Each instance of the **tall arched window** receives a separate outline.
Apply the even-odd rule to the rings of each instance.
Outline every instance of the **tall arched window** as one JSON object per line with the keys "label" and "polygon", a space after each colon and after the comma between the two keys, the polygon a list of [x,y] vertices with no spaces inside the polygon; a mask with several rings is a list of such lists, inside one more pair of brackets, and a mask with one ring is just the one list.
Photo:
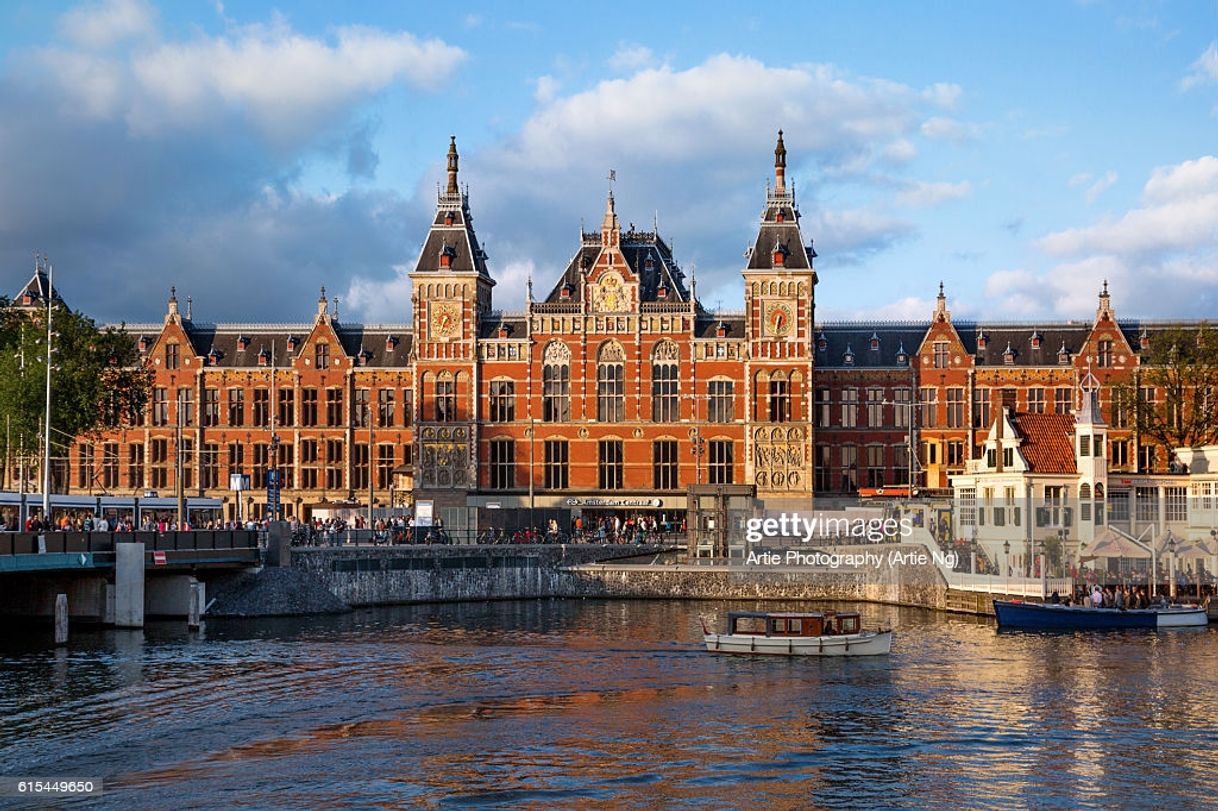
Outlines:
{"label": "tall arched window", "polygon": [[769,415],[770,421],[784,423],[790,421],[790,387],[786,374],[782,372],[777,372],[769,379]]}
{"label": "tall arched window", "polygon": [[546,422],[565,422],[570,420],[570,349],[563,343],[554,340],[546,346],[543,358],[543,388],[542,419]]}
{"label": "tall arched window", "polygon": [[624,372],[625,357],[621,345],[615,342],[607,342],[599,349],[597,365],[597,420],[604,422],[620,422],[625,419]]}
{"label": "tall arched window", "polygon": [[435,418],[437,422],[451,422],[456,420],[456,390],[455,381],[451,373],[443,370],[437,377],[435,383]]}
{"label": "tall arched window", "polygon": [[1091,521],[1092,495],[1090,484],[1082,483],[1079,488],[1080,521]]}
{"label": "tall arched window", "polygon": [[656,422],[676,422],[679,418],[679,350],[676,344],[671,341],[663,341],[657,345],[653,353],[652,370],[652,419]]}

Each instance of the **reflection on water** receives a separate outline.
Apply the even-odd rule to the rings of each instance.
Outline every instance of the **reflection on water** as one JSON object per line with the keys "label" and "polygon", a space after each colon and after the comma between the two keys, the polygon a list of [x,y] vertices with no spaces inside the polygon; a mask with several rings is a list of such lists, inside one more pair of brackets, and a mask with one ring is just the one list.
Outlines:
{"label": "reflection on water", "polygon": [[1212,734],[1218,723],[1218,644],[1210,629],[1070,635],[997,634],[989,621],[883,606],[863,606],[866,625],[891,623],[898,632],[891,657],[868,659],[768,659],[709,655],[700,649],[699,614],[724,614],[727,603],[534,601],[370,609],[341,617],[212,622],[198,635],[172,623],[134,631],[76,632],[68,649],[51,649],[45,635],[0,638],[0,771],[11,774],[104,777],[107,791],[92,807],[149,808],[231,805],[328,808],[391,807],[741,808],[1112,807],[1133,804],[1208,806],[1218,758]]}

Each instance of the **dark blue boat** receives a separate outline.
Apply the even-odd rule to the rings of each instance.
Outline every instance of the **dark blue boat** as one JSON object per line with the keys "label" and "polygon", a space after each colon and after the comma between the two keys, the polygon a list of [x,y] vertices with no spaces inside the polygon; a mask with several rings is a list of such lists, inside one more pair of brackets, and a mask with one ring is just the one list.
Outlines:
{"label": "dark blue boat", "polygon": [[994,600],[994,606],[999,628],[1013,628],[1035,630],[1086,630],[1177,627],[1206,624],[1205,609],[1185,607],[1139,609],[1127,610]]}

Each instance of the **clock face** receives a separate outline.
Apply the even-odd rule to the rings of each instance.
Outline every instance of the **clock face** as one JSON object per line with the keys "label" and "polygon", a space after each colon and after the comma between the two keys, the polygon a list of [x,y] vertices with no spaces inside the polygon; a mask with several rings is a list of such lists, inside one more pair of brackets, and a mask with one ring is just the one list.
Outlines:
{"label": "clock face", "polygon": [[436,301],[429,304],[430,320],[430,334],[433,339],[447,339],[461,336],[461,307],[459,302],[449,301]]}
{"label": "clock face", "polygon": [[622,279],[618,274],[611,272],[604,275],[598,287],[599,310],[611,312],[619,312],[627,309],[626,300],[626,293]]}
{"label": "clock face", "polygon": [[763,316],[764,334],[770,337],[785,337],[791,334],[794,320],[793,308],[788,302],[772,302],[766,304]]}

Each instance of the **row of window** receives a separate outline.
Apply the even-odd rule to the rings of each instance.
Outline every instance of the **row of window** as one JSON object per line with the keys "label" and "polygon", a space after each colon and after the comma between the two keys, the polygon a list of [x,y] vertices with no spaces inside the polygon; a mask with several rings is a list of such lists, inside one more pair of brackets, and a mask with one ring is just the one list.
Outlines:
{"label": "row of window", "polygon": [[[542,422],[567,422],[571,420],[569,367],[547,367],[543,373]],[[598,371],[597,396],[597,420],[604,422],[620,422],[625,420],[625,396],[622,366],[605,366]],[[680,418],[677,366],[663,366],[666,371],[652,380],[652,422],[677,422]],[[729,423],[735,419],[734,382],[729,380],[712,380],[707,385],[706,420],[713,423]],[[488,421],[499,423],[516,420],[516,385],[512,380],[494,380],[489,383]],[[786,380],[771,381],[772,396],[770,406],[771,421],[789,422],[790,407]]]}
{"label": "row of window", "polygon": [[[170,487],[171,472],[181,466],[183,488],[193,488],[196,468],[200,474],[199,487],[206,489],[227,489],[229,474],[249,472],[253,489],[266,488],[266,471],[273,467],[280,470],[283,488],[295,488],[295,447],[290,443],[278,443],[273,460],[270,443],[257,443],[248,446],[239,442],[202,444],[197,460],[194,441],[184,437],[176,447],[170,439],[150,440],[147,459],[148,485],[155,490]],[[127,487],[138,489],[145,486],[145,446],[134,442],[121,454],[118,443],[108,442],[97,448],[90,444],[78,445],[75,471],[77,488],[86,490],[98,488],[115,489],[120,487],[120,468],[126,467]],[[345,441],[338,439],[304,439],[299,442],[301,487],[305,489],[344,489],[343,473],[347,466]],[[396,446],[380,443],[375,450],[375,487],[385,489],[393,483],[392,471],[398,462]],[[369,487],[369,449],[367,444],[354,443],[350,488],[360,490]],[[412,445],[402,447],[402,463],[412,464]]]}
{"label": "row of window", "polygon": [[[1129,520],[1131,500],[1136,521],[1150,523],[1159,522],[1161,502],[1164,519],[1169,522],[1184,522],[1188,520],[1188,493],[1185,487],[1157,487],[1136,487],[1131,490],[1113,490],[1106,501],[1103,485],[1097,483],[1094,488],[1086,483],[1079,485],[1076,502],[1068,503],[1066,487],[1061,485],[1044,486],[1039,504],[1034,505],[1035,511],[1034,521],[1037,527],[1071,527],[1076,507],[1079,521],[1100,524],[1106,521],[1125,522]],[[1021,496],[1015,486],[1005,486],[1000,499],[996,501],[997,488],[982,488],[979,500],[976,488],[962,488],[957,496],[961,526],[985,526],[988,522],[994,526],[1020,526],[1022,518]],[[1209,509],[1194,498],[1194,508]]]}
{"label": "row of window", "polygon": [[[619,439],[602,439],[597,442],[597,487],[602,490],[619,490],[626,487],[624,452],[624,442]],[[489,487],[496,490],[517,488],[517,441],[507,438],[498,438],[490,441],[489,474]],[[676,490],[680,487],[678,441],[673,439],[662,439],[652,442],[652,488],[659,490]],[[544,441],[543,472],[544,488],[548,490],[564,490],[570,487],[569,441],[560,439],[552,439]],[[734,443],[726,439],[714,439],[707,443],[707,484],[732,484],[734,480]],[[645,485],[632,482],[631,487],[636,490]]]}
{"label": "row of window", "polygon": [[[165,344],[164,351],[165,369],[170,370],[176,370],[180,368],[181,357],[180,344],[172,341]],[[323,370],[330,368],[330,348],[328,343],[323,341],[315,344],[314,351],[314,367]],[[242,349],[240,342],[237,348]]]}
{"label": "row of window", "polygon": [[[356,389],[351,420],[345,408],[344,388],[330,388],[320,391],[316,388],[301,388],[299,421],[300,427],[346,427],[349,423],[357,427],[367,427],[370,415],[374,415],[376,427],[409,427],[413,421],[413,390],[408,388],[401,390],[401,423],[397,417],[397,402],[398,390],[390,388],[376,389],[376,405],[370,409],[371,389]],[[271,419],[271,391],[266,388],[252,389],[252,402],[247,410],[246,389],[232,388],[225,390],[223,404],[221,400],[222,391],[217,388],[205,388],[200,416],[203,427],[220,426],[222,414],[227,418],[224,424],[230,427],[245,427],[248,414],[252,427],[269,427]],[[276,391],[275,425],[285,427],[295,427],[297,423],[295,388],[283,388]],[[183,387],[176,391],[176,413],[179,425],[186,427],[195,425],[194,389]],[[169,390],[158,386],[152,392],[151,417],[153,426],[170,426]],[[448,393],[455,408],[455,390]]]}

